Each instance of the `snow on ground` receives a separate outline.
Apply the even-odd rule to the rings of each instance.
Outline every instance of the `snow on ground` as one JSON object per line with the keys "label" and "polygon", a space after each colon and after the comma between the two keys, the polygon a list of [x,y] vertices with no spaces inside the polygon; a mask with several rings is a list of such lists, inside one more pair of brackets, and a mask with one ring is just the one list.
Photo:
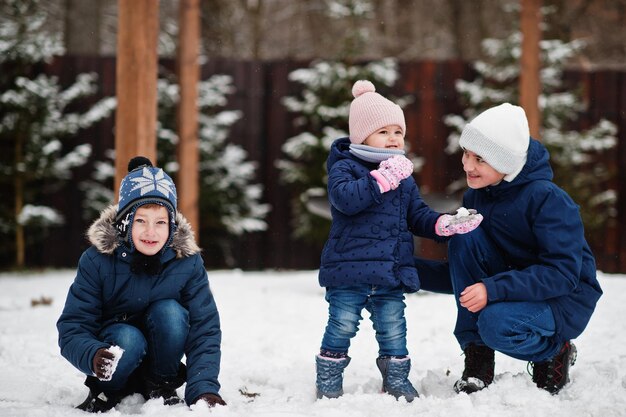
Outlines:
{"label": "snow on ground", "polygon": [[[454,302],[450,296],[424,293],[407,296],[408,341],[413,364],[410,377],[421,396],[411,404],[380,393],[381,379],[375,364],[377,347],[367,313],[350,351],[352,361],[345,373],[345,396],[335,400],[314,400],[314,360],[326,321],[326,304],[315,271],[273,272],[209,271],[209,277],[222,319],[223,341],[222,350],[221,393],[229,405],[208,411],[206,407],[165,406],[158,400],[144,401],[137,396],[128,398],[107,416],[143,415],[171,417],[197,415],[230,416],[261,416],[388,417],[413,415],[466,417],[471,416],[626,416],[626,309],[623,299],[626,289],[626,276],[599,274],[605,293],[587,330],[576,342],[579,354],[578,361],[571,371],[572,382],[556,397],[535,387],[526,371],[526,363],[496,353],[496,380],[490,389],[471,395],[453,393],[452,386],[463,370],[463,357],[452,333],[455,314]],[[83,385],[84,376],[60,356],[55,325],[75,272],[67,270],[0,275],[0,417],[79,416],[87,414],[72,408],[85,398],[87,390]],[[50,306],[31,306],[31,300],[49,296],[54,300]]]}

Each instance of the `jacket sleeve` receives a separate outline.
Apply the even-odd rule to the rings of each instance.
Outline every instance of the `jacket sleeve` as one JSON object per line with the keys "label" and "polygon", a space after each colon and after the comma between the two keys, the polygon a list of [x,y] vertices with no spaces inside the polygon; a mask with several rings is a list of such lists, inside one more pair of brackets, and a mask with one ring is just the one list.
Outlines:
{"label": "jacket sleeve", "polygon": [[483,280],[488,292],[489,302],[508,300],[529,301],[541,301],[569,294],[579,285],[585,241],[583,224],[576,204],[561,190],[551,189],[539,203],[530,201],[526,218],[519,221],[527,221],[535,241],[534,262],[529,262],[527,266],[500,273]]}
{"label": "jacket sleeve", "polygon": [[349,216],[357,214],[371,206],[382,202],[382,195],[375,179],[369,173],[360,177],[356,175],[353,168],[348,161],[337,161],[332,167],[329,173],[328,182],[328,192],[330,204],[336,209],[342,213]]}
{"label": "jacket sleeve", "polygon": [[413,180],[412,180],[406,184],[410,187],[410,198],[407,215],[408,223],[410,229],[413,234],[418,236],[435,240],[439,242],[446,242],[449,238],[438,236],[435,231],[435,225],[441,214],[433,210],[425,203],[420,194],[417,186]]}
{"label": "jacket sleeve", "polygon": [[100,330],[102,306],[101,297],[101,287],[97,269],[87,251],[80,258],[76,277],[69,290],[63,311],[57,322],[57,327],[59,335],[58,341],[62,356],[66,358],[72,365],[87,375],[93,374],[92,365],[94,355],[98,349],[110,346],[98,340],[97,335]]}
{"label": "jacket sleeve", "polygon": [[208,277],[201,258],[199,254],[194,256],[196,260],[192,274],[187,285],[183,290],[182,299],[183,304],[187,306],[189,313],[190,329],[185,348],[187,371],[187,383],[185,393],[185,400],[189,406],[200,395],[206,393],[218,394],[220,387],[218,379],[221,357],[221,334],[219,314],[212,294],[209,287]]}

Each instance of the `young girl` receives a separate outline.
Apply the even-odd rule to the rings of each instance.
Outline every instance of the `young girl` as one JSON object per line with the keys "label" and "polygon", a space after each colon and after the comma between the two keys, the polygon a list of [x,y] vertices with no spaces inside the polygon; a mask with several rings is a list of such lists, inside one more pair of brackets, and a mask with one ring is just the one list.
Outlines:
{"label": "young girl", "polygon": [[[211,406],[225,403],[219,395],[219,374],[221,332],[218,312],[208,284],[207,274],[190,226],[183,216],[176,210],[177,198],[176,189],[170,177],[162,170],[153,166],[147,158],[137,157],[130,161],[128,174],[121,183],[118,205],[107,208],[89,229],[88,236],[92,245],[80,258],[76,277],[69,290],[63,313],[57,323],[61,353],[73,365],[87,376],[85,383],[89,389],[88,397],[77,408],[89,412],[104,412],[116,406],[123,397],[135,393],[141,393],[146,399],[161,398],[166,405],[181,403],[175,390],[186,382],[185,400],[188,405],[201,401]],[[184,354],[187,358],[186,367],[180,362]]]}
{"label": "young girl", "polygon": [[350,137],[336,140],[333,144],[327,161],[329,198],[332,214],[332,224],[328,240],[322,252],[319,279],[320,285],[326,288],[326,299],[329,304],[329,316],[320,351],[316,358],[317,380],[317,397],[335,398],[342,395],[343,370],[349,363],[348,351],[351,339],[357,332],[363,308],[369,310],[379,346],[379,356],[376,361],[383,378],[383,391],[411,402],[418,394],[408,379],[411,364],[406,345],[406,324],[404,314],[404,293],[420,290],[420,283],[413,259],[413,235],[441,240],[456,233],[466,233],[477,227],[483,217],[473,214],[460,217],[435,213],[422,200],[412,175],[414,166],[404,155],[405,119],[401,108],[377,93],[370,81],[356,81],[352,91],[355,98],[351,104],[349,118]]}

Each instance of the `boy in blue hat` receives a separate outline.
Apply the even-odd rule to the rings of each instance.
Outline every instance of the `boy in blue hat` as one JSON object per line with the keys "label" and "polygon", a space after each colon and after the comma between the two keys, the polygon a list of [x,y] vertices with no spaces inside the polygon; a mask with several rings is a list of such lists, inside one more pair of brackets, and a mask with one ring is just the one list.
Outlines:
{"label": "boy in blue hat", "polygon": [[[221,332],[218,311],[208,284],[207,274],[189,223],[176,209],[177,199],[176,188],[171,178],[161,169],[153,166],[149,159],[137,156],[129,162],[129,173],[121,182],[118,205],[109,206],[90,227],[87,234],[92,245],[80,258],[76,277],[69,290],[64,309],[57,323],[61,353],[74,366],[88,376],[84,384],[90,389],[87,398],[77,408],[89,412],[104,412],[114,407],[127,395],[140,392],[146,399],[162,398],[165,405],[182,403],[175,390],[186,382],[185,401],[188,406],[202,400],[210,406],[226,404],[219,395],[219,381]],[[186,366],[179,361],[186,355]]]}

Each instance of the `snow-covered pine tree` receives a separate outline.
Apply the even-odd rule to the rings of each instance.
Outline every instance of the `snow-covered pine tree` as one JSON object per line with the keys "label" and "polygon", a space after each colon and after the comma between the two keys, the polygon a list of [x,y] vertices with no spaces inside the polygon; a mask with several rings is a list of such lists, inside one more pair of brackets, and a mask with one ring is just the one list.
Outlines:
{"label": "snow-covered pine tree", "polygon": [[15,253],[15,266],[23,267],[25,263],[26,240],[24,230],[28,229],[29,242],[42,238],[42,231],[51,226],[64,223],[62,214],[42,203],[46,196],[59,190],[72,176],[73,169],[85,164],[91,152],[90,145],[72,143],[76,133],[109,116],[115,105],[115,98],[103,99],[83,113],[68,110],[73,103],[96,92],[95,74],[79,74],[73,85],[63,89],[57,78],[42,74],[43,66],[55,56],[63,54],[64,50],[59,36],[45,31],[46,14],[42,10],[38,0],[6,0],[0,7],[0,113],[0,156],[1,186],[11,198],[5,198],[0,203],[0,231],[3,253]]}
{"label": "snow-covered pine tree", "polygon": [[[264,220],[271,207],[261,202],[263,188],[261,184],[254,183],[257,163],[247,160],[247,152],[240,146],[230,143],[227,139],[231,127],[241,116],[240,111],[224,110],[228,95],[233,93],[232,77],[225,75],[214,75],[198,84],[198,129],[200,160],[200,213],[204,213],[200,219],[200,235],[205,249],[210,245],[215,245],[221,252],[226,262],[226,266],[233,267],[235,263],[232,247],[232,238],[247,233],[262,231],[268,226]],[[176,132],[176,110],[179,99],[179,88],[175,81],[161,78],[158,83],[159,114],[157,131],[159,164],[175,175],[179,168],[175,159],[178,136]]]}
{"label": "snow-covered pine tree", "polygon": [[[370,18],[373,7],[370,0],[338,0],[324,3],[330,19],[345,19],[350,28],[339,60],[331,61],[315,61],[307,68],[298,69],[289,74],[289,79],[302,85],[302,90],[298,97],[284,97],[283,103],[289,111],[299,115],[295,120],[297,127],[302,133],[288,139],[282,147],[285,157],[277,161],[276,165],[281,172],[281,181],[288,185],[295,196],[291,203],[294,237],[321,244],[328,236],[330,221],[326,218],[318,215],[307,209],[307,202],[311,197],[322,198],[326,196],[327,175],[325,164],[332,142],[337,138],[348,136],[348,121],[349,107],[353,97],[351,91],[354,81],[365,79],[372,81],[380,93],[387,96],[402,107],[410,101],[406,98],[397,99],[389,96],[388,92],[398,79],[398,71],[396,59],[388,58],[361,65],[351,64],[351,56],[360,49],[368,37],[368,33],[358,27],[358,19]],[[421,166],[421,161],[413,155],[417,167]]]}
{"label": "snow-covered pine tree", "polygon": [[[580,91],[566,89],[563,80],[563,72],[566,62],[577,54],[584,45],[582,41],[564,41],[554,39],[540,41],[542,69],[540,74],[542,89],[539,100],[542,117],[541,140],[549,149],[555,174],[554,181],[569,193],[579,206],[588,234],[603,230],[609,220],[616,216],[616,193],[608,184],[614,176],[603,157],[617,145],[616,126],[607,120],[602,120],[584,131],[575,123],[586,105],[580,97]],[[515,32],[503,39],[485,39],[482,45],[486,60],[473,63],[478,76],[472,81],[458,80],[456,86],[465,107],[462,115],[448,115],[444,122],[455,130],[448,137],[447,153],[459,152],[458,140],[465,124],[487,108],[506,102],[519,103],[518,83],[521,48],[521,33]],[[460,181],[449,188],[464,187],[465,181]]]}
{"label": "snow-covered pine tree", "polygon": [[[198,83],[198,129],[200,160],[200,226],[199,235],[205,252],[221,254],[217,258],[224,259],[227,267],[236,266],[231,242],[234,236],[266,230],[265,218],[270,209],[269,205],[262,203],[262,185],[254,183],[257,163],[247,160],[247,153],[242,147],[228,142],[228,135],[231,127],[241,116],[239,111],[222,110],[227,103],[227,96],[235,91],[229,75],[216,75]],[[176,111],[180,97],[175,77],[169,74],[158,79],[157,163],[175,178],[180,167],[176,159],[178,139],[176,120]],[[114,176],[113,151],[109,151],[106,161],[98,161],[92,180],[87,188],[91,190],[90,206],[86,208],[91,217],[113,201],[110,183]]]}

